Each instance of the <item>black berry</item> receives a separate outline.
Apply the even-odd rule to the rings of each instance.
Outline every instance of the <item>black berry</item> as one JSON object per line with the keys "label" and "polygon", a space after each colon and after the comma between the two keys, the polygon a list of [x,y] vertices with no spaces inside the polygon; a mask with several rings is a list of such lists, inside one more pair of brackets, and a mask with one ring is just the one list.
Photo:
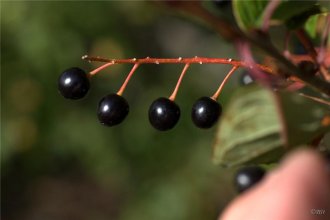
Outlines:
{"label": "black berry", "polygon": [[116,125],[120,123],[125,119],[129,112],[129,106],[126,100],[122,96],[115,94],[111,94],[102,98],[99,103],[97,113],[99,121],[104,125],[108,126],[112,126]]}
{"label": "black berry", "polygon": [[255,79],[248,73],[250,72],[245,71],[241,74],[240,79],[240,84],[243,85],[248,85],[255,82]]}
{"label": "black berry", "polygon": [[193,106],[191,116],[194,123],[197,127],[202,128],[209,128],[213,126],[215,124],[222,112],[222,108],[220,104],[213,99],[209,97],[202,97],[196,101]]}
{"label": "black berry", "polygon": [[58,89],[62,96],[63,96],[68,99],[80,99],[84,97],[87,93],[90,87],[90,83],[87,75],[84,70],[81,69],[76,67],[74,67],[64,71],[60,76],[58,80]]}
{"label": "black berry", "polygon": [[171,129],[175,126],[178,121],[180,117],[180,109],[178,105],[173,101],[167,98],[161,97],[154,101],[151,105],[149,109],[149,120],[152,126],[157,129],[161,131],[165,131]]}
{"label": "black berry", "polygon": [[235,179],[235,183],[236,187],[239,192],[242,192],[248,189],[257,183],[262,179],[265,174],[265,170],[263,168],[256,166],[250,166],[240,169],[236,174]]}

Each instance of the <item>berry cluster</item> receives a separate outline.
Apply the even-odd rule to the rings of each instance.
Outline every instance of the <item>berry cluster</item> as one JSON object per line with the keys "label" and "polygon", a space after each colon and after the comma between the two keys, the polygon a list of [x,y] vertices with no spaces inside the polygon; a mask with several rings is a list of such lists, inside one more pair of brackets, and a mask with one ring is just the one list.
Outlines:
{"label": "berry cluster", "polygon": [[[193,58],[163,59],[153,58],[135,59],[112,60],[96,57],[82,57],[90,61],[96,61],[105,62],[105,64],[88,73],[79,68],[75,67],[65,70],[60,76],[58,82],[58,88],[60,93],[67,99],[81,99],[87,94],[90,87],[90,78],[103,69],[115,64],[126,63],[134,64],[134,65],[118,92],[109,94],[102,98],[99,102],[97,110],[97,115],[100,123],[106,126],[114,126],[120,124],[127,116],[129,112],[129,104],[122,95],[130,79],[140,64],[149,63],[170,63],[185,64],[175,87],[172,93],[169,97],[161,97],[152,102],[149,108],[148,114],[150,123],[156,130],[164,131],[172,129],[178,123],[181,113],[180,108],[175,100],[181,82],[190,65],[194,63],[215,63],[232,65],[231,69],[227,74],[217,90],[211,97],[205,96],[201,97],[192,105],[191,116],[193,122],[197,127],[205,129],[210,128],[215,125],[222,113],[222,106],[217,100],[225,84],[233,73],[240,67],[248,68],[247,64],[243,62],[230,59],[210,58],[203,58],[197,57]],[[262,180],[265,174],[265,170],[260,167],[254,166],[240,168],[233,179],[238,192],[244,192]],[[242,85],[253,83],[255,79],[246,69],[241,76],[240,80]],[[273,74],[267,66],[259,65],[259,69],[269,74]],[[300,68],[313,72],[315,69],[305,63]]]}
{"label": "berry cluster", "polygon": [[222,107],[220,103],[216,101],[225,83],[239,66],[244,66],[244,63],[230,59],[198,58],[200,57],[191,58],[165,59],[147,58],[143,59],[109,60],[101,58],[89,57],[83,57],[83,59],[87,59],[91,61],[99,61],[107,63],[88,73],[79,68],[75,67],[65,70],[60,76],[58,82],[58,90],[66,99],[81,99],[87,94],[90,87],[90,77],[94,75],[103,69],[114,64],[123,63],[130,63],[135,64],[118,92],[107,95],[101,99],[98,105],[97,114],[100,123],[107,126],[114,126],[120,124],[127,116],[129,112],[129,104],[122,95],[128,82],[133,74],[140,64],[147,63],[180,63],[185,64],[178,81],[173,92],[169,98],[163,97],[156,99],[150,106],[148,113],[150,123],[156,130],[164,131],[172,129],[178,122],[181,114],[179,106],[175,102],[175,98],[184,75],[189,67],[191,63],[214,63],[231,64],[233,67],[227,75],[214,95],[210,97],[201,97],[193,104],[191,114],[192,121],[197,127],[205,129],[210,128],[215,125],[222,112]]}

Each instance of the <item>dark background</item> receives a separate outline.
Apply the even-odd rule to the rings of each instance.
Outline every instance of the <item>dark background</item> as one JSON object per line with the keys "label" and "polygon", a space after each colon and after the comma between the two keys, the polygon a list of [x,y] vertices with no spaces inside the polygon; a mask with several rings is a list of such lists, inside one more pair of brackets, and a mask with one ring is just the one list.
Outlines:
{"label": "dark background", "polygon": [[[73,66],[79,66],[89,72],[100,64],[81,61],[81,56],[86,54],[111,58],[174,57],[191,57],[197,56],[236,58],[232,45],[226,43],[212,31],[190,18],[151,2],[82,2],[63,2],[1,1],[1,8],[1,215],[2,219],[34,220],[39,219],[93,219],[144,220],[148,219],[167,220],[185,220],[215,219],[224,207],[234,196],[231,179],[233,171],[212,165],[212,147],[216,129],[202,130],[195,127],[190,120],[191,106],[198,97],[212,95],[230,67],[223,65],[192,65],[183,81],[176,101],[181,108],[181,119],[173,130],[164,133],[154,130],[148,122],[147,112],[152,101],[161,96],[169,96],[183,67],[179,65],[143,65],[137,71],[124,94],[130,105],[130,113],[124,122],[118,126],[109,128],[99,124],[96,114],[97,103],[103,96],[117,91],[130,69],[131,65],[116,65],[101,72],[92,78],[91,89],[87,97],[78,101],[65,100],[57,91],[57,80],[62,71]],[[226,86],[220,101],[224,103],[237,84],[238,74]]]}

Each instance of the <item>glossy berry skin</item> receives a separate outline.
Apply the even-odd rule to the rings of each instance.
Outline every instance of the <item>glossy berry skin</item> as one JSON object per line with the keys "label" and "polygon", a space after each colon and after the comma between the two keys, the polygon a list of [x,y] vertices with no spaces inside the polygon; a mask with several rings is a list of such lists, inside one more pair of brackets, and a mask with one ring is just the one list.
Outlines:
{"label": "glossy berry skin", "polygon": [[88,76],[85,72],[85,71],[77,67],[73,67],[64,71],[60,76],[58,80],[58,89],[62,96],[63,96],[68,99],[80,99],[84,97],[87,93],[88,92],[90,87],[90,83],[88,77]]}
{"label": "glossy berry skin", "polygon": [[113,126],[119,124],[125,119],[129,112],[129,107],[128,103],[125,98],[116,94],[109,94],[101,99],[99,103],[97,112],[98,118],[101,124],[108,126]]}
{"label": "glossy berry skin", "polygon": [[263,168],[256,166],[249,166],[241,169],[237,172],[234,179],[236,187],[239,192],[243,192],[250,188],[260,181],[264,177],[265,173],[265,171]]}
{"label": "glossy berry skin", "polygon": [[161,97],[154,101],[151,105],[149,109],[149,120],[152,126],[158,130],[163,131],[169,130],[173,128],[177,123],[180,117],[180,109],[178,105],[173,101],[167,98]]}
{"label": "glossy berry skin", "polygon": [[222,112],[222,108],[220,104],[213,99],[209,97],[202,97],[196,101],[193,106],[191,114],[192,120],[195,125],[200,128],[205,128],[203,129],[211,128],[217,121]]}

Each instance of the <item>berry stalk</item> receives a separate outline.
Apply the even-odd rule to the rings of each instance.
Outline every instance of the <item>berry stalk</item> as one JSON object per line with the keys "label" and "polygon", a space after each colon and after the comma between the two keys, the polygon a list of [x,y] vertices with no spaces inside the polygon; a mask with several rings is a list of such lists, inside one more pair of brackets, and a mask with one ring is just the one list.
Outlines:
{"label": "berry stalk", "polygon": [[218,100],[217,99],[219,96],[224,86],[229,79],[232,75],[238,68],[238,66],[233,66],[232,68],[221,83],[218,89],[211,98],[214,100]]}
{"label": "berry stalk", "polygon": [[181,84],[183,78],[190,65],[191,64],[186,63],[182,71],[175,87],[175,88],[173,92],[169,98],[172,101],[174,101],[176,97],[178,90]]}
{"label": "berry stalk", "polygon": [[92,76],[104,69],[114,64],[115,63],[110,63],[112,62],[108,63],[107,63],[95,69],[89,73],[91,76]]}
{"label": "berry stalk", "polygon": [[123,93],[130,79],[138,67],[140,65],[137,63],[135,64],[134,65],[129,73],[121,87],[117,93],[117,95],[121,96]]}

